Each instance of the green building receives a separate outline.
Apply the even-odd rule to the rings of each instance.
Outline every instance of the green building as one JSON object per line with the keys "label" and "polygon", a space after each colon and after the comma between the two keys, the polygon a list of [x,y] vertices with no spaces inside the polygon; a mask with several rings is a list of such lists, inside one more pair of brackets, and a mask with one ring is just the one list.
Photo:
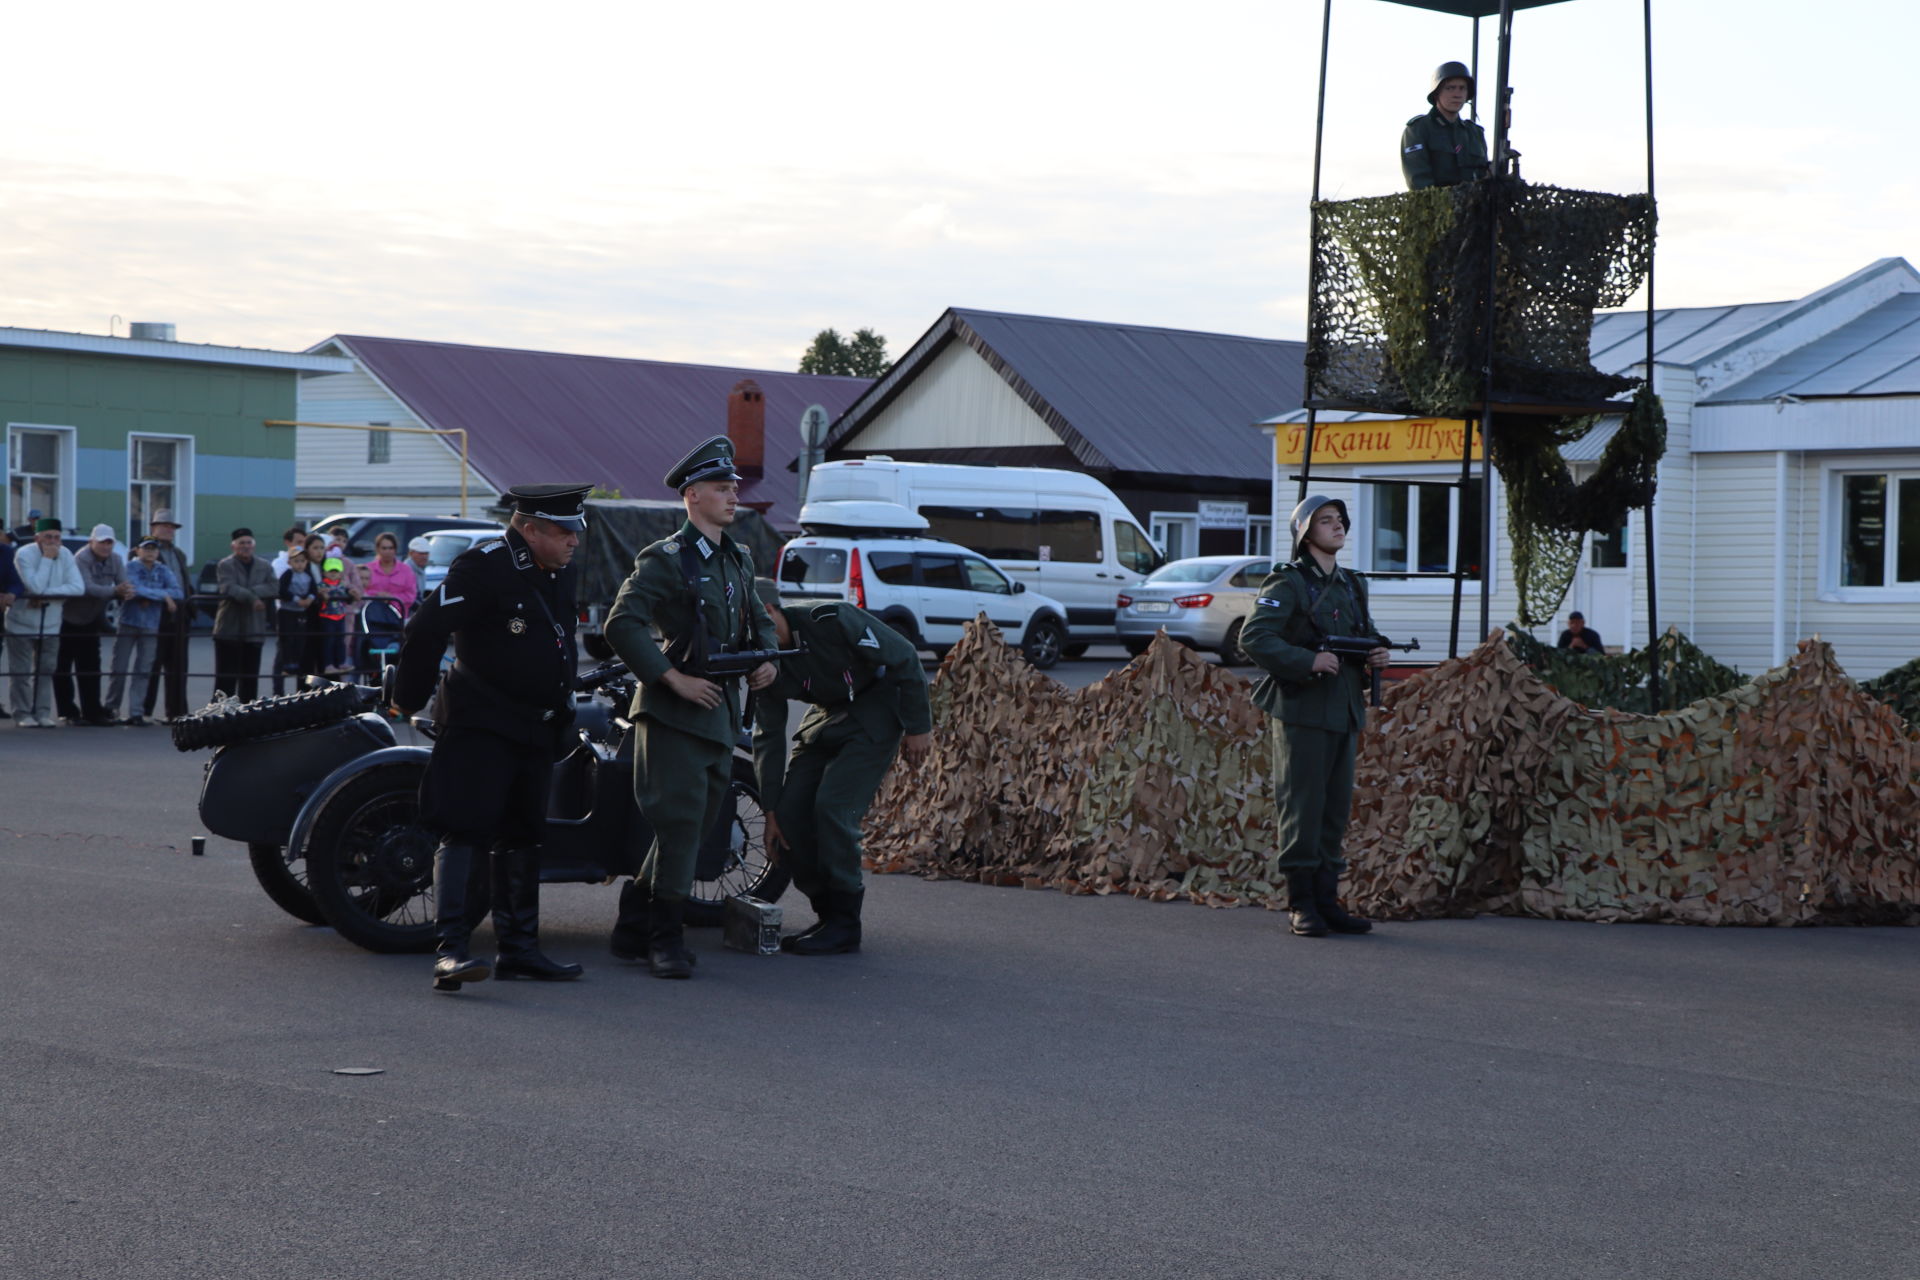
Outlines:
{"label": "green building", "polygon": [[0,417],[6,432],[5,525],[17,528],[34,509],[84,533],[98,522],[111,524],[124,547],[129,534],[145,531],[151,512],[170,508],[183,525],[177,539],[196,567],[228,554],[229,532],[238,525],[252,527],[269,554],[294,515],[296,430],[267,423],[296,419],[300,379],[352,372],[352,361],[336,357],[176,342],[170,325],[136,324],[129,338],[0,327]]}

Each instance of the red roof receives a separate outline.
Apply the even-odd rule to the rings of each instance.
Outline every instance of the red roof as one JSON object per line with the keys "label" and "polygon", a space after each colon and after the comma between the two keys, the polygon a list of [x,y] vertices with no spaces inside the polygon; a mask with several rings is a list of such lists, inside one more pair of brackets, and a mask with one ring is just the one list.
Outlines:
{"label": "red roof", "polygon": [[797,524],[797,476],[787,469],[799,450],[799,420],[808,406],[819,403],[833,421],[871,384],[865,379],[336,334],[331,340],[346,350],[429,427],[467,429],[472,469],[498,490],[533,482],[587,481],[628,498],[672,498],[661,478],[699,440],[726,432],[728,396],[736,383],[751,377],[764,393],[766,420],[764,475],[741,483],[742,501],[766,508],[767,516],[777,527]]}

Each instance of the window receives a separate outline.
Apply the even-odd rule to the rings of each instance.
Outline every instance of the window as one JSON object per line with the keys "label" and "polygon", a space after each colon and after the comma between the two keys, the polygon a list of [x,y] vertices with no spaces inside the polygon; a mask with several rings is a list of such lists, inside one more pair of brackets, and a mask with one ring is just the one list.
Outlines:
{"label": "window", "polygon": [[1619,527],[1609,533],[1603,534],[1596,533],[1591,536],[1589,561],[1590,567],[1598,569],[1618,569],[1627,567],[1627,544],[1628,522],[1624,518]]}
{"label": "window", "polygon": [[1099,516],[1096,512],[1040,510],[1036,516],[1036,542],[1043,557],[1052,562],[1085,563],[1099,564],[1104,560]]}
{"label": "window", "polygon": [[782,555],[780,579],[783,583],[805,586],[825,584],[838,585],[846,579],[847,555],[844,550],[834,548],[795,546],[789,545]]}
{"label": "window", "polygon": [[184,506],[179,497],[181,441],[173,439],[134,437],[130,441],[130,475],[127,525],[129,536],[149,530],[152,513],[169,508],[179,513]]}
{"label": "window", "polygon": [[25,522],[29,511],[38,509],[43,515],[71,521],[71,513],[62,509],[64,432],[13,426],[8,436],[8,524],[17,525]]}
{"label": "window", "polygon": [[1243,567],[1229,581],[1228,586],[1239,588],[1257,588],[1272,571],[1271,561],[1255,561]]}
{"label": "window", "polygon": [[1454,554],[1463,531],[1469,546],[1468,578],[1476,580],[1480,577],[1479,555],[1481,522],[1480,481],[1475,477],[1465,491],[1464,511],[1453,487],[1434,483],[1385,483],[1371,485],[1369,528],[1361,530],[1370,572],[1448,573],[1454,569]]}
{"label": "window", "polygon": [[929,537],[955,543],[993,559],[1032,561],[1039,559],[1040,538],[1036,511],[1028,508],[1002,508],[961,506],[922,506],[919,513],[930,522]]}
{"label": "window", "polygon": [[[391,447],[392,433],[382,430],[369,430],[368,435],[367,464],[384,464],[391,462]],[[391,425],[387,423],[370,423],[369,426],[380,427]]]}
{"label": "window", "polygon": [[1012,584],[993,566],[981,559],[968,557],[962,563],[966,575],[968,589],[986,593],[1012,595]]}
{"label": "window", "polygon": [[1143,532],[1130,522],[1116,521],[1113,526],[1118,564],[1131,572],[1145,574],[1152,572],[1162,563],[1162,557]]}
{"label": "window", "polygon": [[1920,585],[1920,473],[1847,474],[1842,477],[1839,584],[1843,587],[1884,587]]}
{"label": "window", "polygon": [[963,569],[959,557],[954,555],[920,554],[917,558],[922,586],[929,588],[955,590],[967,590],[969,586],[967,574]]}
{"label": "window", "polygon": [[1151,516],[1153,541],[1168,560],[1176,560],[1196,554],[1198,542],[1198,514],[1155,512]]}
{"label": "window", "polygon": [[403,521],[396,519],[375,519],[365,521],[351,533],[346,546],[347,556],[357,561],[366,561],[374,559],[376,554],[376,540],[383,534],[393,534],[399,542],[403,550],[410,540]]}
{"label": "window", "polygon": [[1269,517],[1249,517],[1246,551],[1250,554],[1272,557],[1273,552],[1273,520]]}
{"label": "window", "polygon": [[913,557],[911,553],[903,552],[873,551],[867,554],[867,568],[878,581],[892,586],[911,586],[914,581]]}

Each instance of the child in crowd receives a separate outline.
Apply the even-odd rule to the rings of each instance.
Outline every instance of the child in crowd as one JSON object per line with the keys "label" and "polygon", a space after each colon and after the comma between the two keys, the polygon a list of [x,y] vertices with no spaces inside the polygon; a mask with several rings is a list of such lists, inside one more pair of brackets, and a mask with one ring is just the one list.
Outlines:
{"label": "child in crowd", "polygon": [[149,682],[152,676],[159,631],[164,620],[182,606],[185,590],[171,568],[159,560],[161,545],[157,539],[145,538],[136,544],[135,558],[127,568],[127,581],[132,593],[121,605],[111,666],[111,678],[105,708],[110,716],[118,713],[129,675],[132,681],[124,724],[137,727],[147,724],[144,711]]}
{"label": "child in crowd", "polygon": [[324,673],[331,676],[348,672],[348,635],[353,614],[353,605],[362,597],[359,588],[346,577],[344,562],[339,557],[329,556],[324,562],[317,610],[322,634],[322,657]]}
{"label": "child in crowd", "polygon": [[321,578],[310,566],[304,547],[296,546],[287,553],[287,568],[280,576],[276,618],[277,644],[273,675],[274,696],[283,695],[285,678],[291,674],[298,681],[316,670],[316,638]]}

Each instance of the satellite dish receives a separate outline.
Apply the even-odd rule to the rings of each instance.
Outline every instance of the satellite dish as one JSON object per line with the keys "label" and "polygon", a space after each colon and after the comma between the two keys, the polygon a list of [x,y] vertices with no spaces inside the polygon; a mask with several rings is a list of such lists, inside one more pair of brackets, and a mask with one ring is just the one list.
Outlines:
{"label": "satellite dish", "polygon": [[823,442],[828,428],[830,419],[823,406],[816,404],[809,406],[802,415],[799,426],[802,443],[806,448],[817,448]]}

